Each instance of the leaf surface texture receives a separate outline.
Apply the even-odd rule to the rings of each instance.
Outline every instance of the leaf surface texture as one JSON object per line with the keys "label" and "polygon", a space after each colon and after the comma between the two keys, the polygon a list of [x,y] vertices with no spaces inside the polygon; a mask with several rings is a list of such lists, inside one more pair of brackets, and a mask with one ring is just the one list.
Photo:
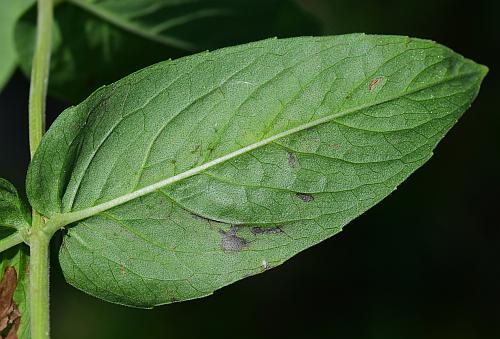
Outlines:
{"label": "leaf surface texture", "polygon": [[487,71],[485,67],[475,63],[434,42],[404,37],[354,34],[333,37],[272,39],[195,55],[154,65],[99,90],[82,103],[65,111],[47,133],[30,167],[27,186],[29,199],[35,209],[48,217],[73,221],[60,251],[60,262],[67,280],[78,288],[108,301],[140,307],[147,307],[205,296],[232,282],[277,266],[299,252],[339,232],[343,226],[387,196],[414,171],[429,159],[435,146],[472,102]]}

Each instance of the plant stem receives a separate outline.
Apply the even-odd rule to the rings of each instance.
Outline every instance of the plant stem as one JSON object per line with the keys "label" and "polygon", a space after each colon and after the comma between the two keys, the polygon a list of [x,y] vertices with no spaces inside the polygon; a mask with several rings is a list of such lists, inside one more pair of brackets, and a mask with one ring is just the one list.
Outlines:
{"label": "plant stem", "polygon": [[49,319],[49,248],[50,238],[43,230],[44,223],[40,216],[36,214],[31,231],[30,242],[30,310],[31,322],[30,326],[32,339],[49,339],[49,328],[50,324]]}
{"label": "plant stem", "polygon": [[[41,141],[45,128],[45,116],[46,98],[50,64],[53,17],[53,0],[38,0],[37,35],[32,67],[29,103],[29,131],[31,159],[32,159]],[[49,339],[49,246],[51,237],[44,232],[44,222],[42,218],[37,212],[33,210],[33,220],[29,242],[30,242],[30,311],[31,315],[30,326],[32,339]]]}
{"label": "plant stem", "polygon": [[41,141],[45,127],[45,115],[46,97],[50,63],[53,16],[53,0],[38,0],[37,35],[32,67],[29,104],[29,126],[30,148],[31,158],[33,156]]}

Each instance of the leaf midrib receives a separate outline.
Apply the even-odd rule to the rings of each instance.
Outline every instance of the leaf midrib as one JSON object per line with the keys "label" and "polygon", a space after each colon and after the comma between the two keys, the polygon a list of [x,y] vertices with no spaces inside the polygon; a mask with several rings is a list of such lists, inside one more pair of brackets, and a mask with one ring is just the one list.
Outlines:
{"label": "leaf midrib", "polygon": [[320,118],[284,131],[249,145],[186,171],[131,192],[98,205],[78,211],[53,215],[49,223],[51,224],[49,228],[55,232],[58,229],[69,224],[85,219],[126,203],[130,201],[144,196],[165,187],[191,177],[215,166],[269,144],[277,140],[284,138],[293,134],[331,122],[338,118],[372,107],[380,105],[448,82],[476,75],[480,73],[480,71],[463,73],[438,81],[418,87],[410,91],[368,104],[361,105]]}
{"label": "leaf midrib", "polygon": [[82,0],[67,0],[67,2],[72,4],[103,20],[127,31],[147,39],[155,41],[162,44],[190,51],[195,51],[197,46],[185,40],[166,35],[159,35],[154,33],[156,32],[143,29],[137,25],[111,12],[107,11],[100,7]]}

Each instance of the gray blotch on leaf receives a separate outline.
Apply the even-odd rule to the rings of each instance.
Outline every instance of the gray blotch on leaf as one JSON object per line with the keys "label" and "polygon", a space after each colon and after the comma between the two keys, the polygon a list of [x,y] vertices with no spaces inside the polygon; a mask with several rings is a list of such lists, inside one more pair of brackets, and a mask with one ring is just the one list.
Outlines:
{"label": "gray blotch on leaf", "polygon": [[290,152],[287,153],[287,158],[288,164],[290,167],[294,167],[296,163],[296,159],[294,154]]}
{"label": "gray blotch on leaf", "polygon": [[229,231],[226,232],[222,230],[218,230],[222,237],[221,242],[221,246],[224,251],[231,252],[237,252],[242,250],[248,246],[248,241],[243,238],[238,236],[237,233],[238,227],[232,226]]}

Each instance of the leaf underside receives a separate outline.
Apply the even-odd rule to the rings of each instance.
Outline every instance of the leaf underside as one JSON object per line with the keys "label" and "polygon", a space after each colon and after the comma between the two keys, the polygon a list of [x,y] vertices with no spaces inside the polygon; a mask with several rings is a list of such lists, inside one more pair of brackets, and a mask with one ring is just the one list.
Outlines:
{"label": "leaf underside", "polygon": [[[100,86],[117,80],[130,73],[159,61],[184,55],[189,51],[198,51],[217,48],[261,39],[270,36],[277,36],[285,37],[300,34],[311,34],[318,33],[318,24],[291,0],[205,0],[201,1],[185,0],[67,0],[59,4],[55,10],[55,18],[51,78],[49,88],[52,93],[77,102],[88,96],[91,92]],[[16,29],[16,42],[22,68],[26,75],[30,73],[36,30],[36,14],[34,9],[22,18]],[[285,20],[290,17],[294,20]]]}
{"label": "leaf underside", "polygon": [[60,252],[60,261],[66,279],[76,287],[105,300],[138,307],[147,307],[205,296],[230,283],[279,265],[297,253],[339,232],[343,226],[387,196],[414,171],[430,158],[434,147],[469,106],[477,94],[487,69],[434,42],[404,37],[354,34],[332,37],[312,38],[272,39],[200,54],[151,66],[99,90],[78,106],[70,108],[59,117],[46,135],[30,167],[27,184],[29,199],[35,209],[50,218],[82,213],[89,217],[74,223],[67,231]]}

